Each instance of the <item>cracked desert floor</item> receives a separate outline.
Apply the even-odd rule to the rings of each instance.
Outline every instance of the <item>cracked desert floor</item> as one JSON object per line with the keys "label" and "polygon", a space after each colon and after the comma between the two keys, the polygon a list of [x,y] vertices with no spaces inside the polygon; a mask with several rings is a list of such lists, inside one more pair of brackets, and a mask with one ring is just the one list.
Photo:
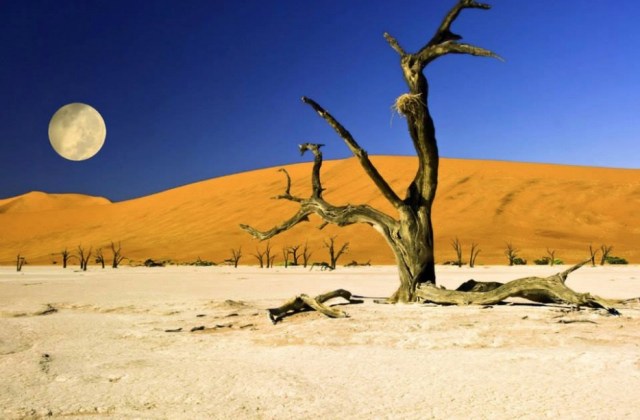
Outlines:
{"label": "cracked desert floor", "polygon": [[[7,419],[51,417],[56,418],[352,418],[637,418],[640,389],[640,305],[637,300],[620,307],[621,317],[561,306],[534,306],[518,301],[486,308],[418,305],[380,305],[366,298],[363,304],[343,306],[351,317],[331,320],[314,311],[292,316],[272,326],[265,311],[300,293],[314,294],[340,288],[369,297],[388,296],[397,285],[396,267],[340,268],[332,272],[309,271],[300,267],[267,269],[248,267],[123,267],[116,270],[92,267],[85,273],[70,268],[26,266],[20,274],[10,267],[0,267],[0,418]],[[576,290],[621,299],[640,297],[640,271],[637,265],[621,267],[584,267],[569,276],[568,285]],[[503,281],[532,275],[547,276],[564,267],[518,267],[490,266],[473,268],[437,266],[439,282],[450,289],[469,279]]]}

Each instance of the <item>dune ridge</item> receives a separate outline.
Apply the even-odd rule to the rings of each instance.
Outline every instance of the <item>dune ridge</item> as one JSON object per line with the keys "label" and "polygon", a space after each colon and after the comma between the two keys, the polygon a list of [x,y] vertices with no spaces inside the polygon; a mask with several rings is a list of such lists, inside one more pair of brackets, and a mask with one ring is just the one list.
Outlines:
{"label": "dune ridge", "polygon": [[[505,243],[511,242],[529,262],[546,254],[547,248],[556,250],[556,257],[568,263],[588,258],[588,246],[613,245],[613,254],[635,263],[640,262],[640,225],[637,212],[640,207],[640,170],[442,158],[440,165],[440,181],[433,211],[437,262],[454,259],[451,239],[459,237],[466,259],[471,242],[477,242],[481,250],[476,264],[506,264]],[[111,256],[106,250],[111,241],[121,242],[124,255],[136,262],[149,258],[182,262],[201,259],[219,262],[230,256],[232,248],[243,248],[242,264],[258,264],[253,255],[263,245],[238,228],[240,222],[267,229],[293,215],[297,209],[295,203],[270,199],[284,191],[285,178],[275,167],[210,179],[132,200],[112,203],[101,197],[32,193],[0,201],[0,264],[12,264],[19,252],[32,264],[48,264],[61,259],[57,254],[65,248],[72,250],[78,246],[104,248],[107,259]],[[282,263],[282,246],[308,243],[313,252],[312,261],[327,261],[327,253],[322,241],[337,234],[337,243],[350,242],[350,249],[340,262],[356,261],[391,265],[393,257],[381,236],[368,226],[358,225],[340,228],[331,225],[319,231],[320,219],[313,219],[273,239],[271,243],[278,256],[275,264]],[[378,193],[355,159],[325,161],[322,176],[326,199],[333,204],[368,203],[393,215],[393,210]],[[372,156],[373,161],[395,190],[402,196],[417,167],[416,157]],[[285,165],[292,178],[292,194],[305,197],[310,191],[310,163]]]}

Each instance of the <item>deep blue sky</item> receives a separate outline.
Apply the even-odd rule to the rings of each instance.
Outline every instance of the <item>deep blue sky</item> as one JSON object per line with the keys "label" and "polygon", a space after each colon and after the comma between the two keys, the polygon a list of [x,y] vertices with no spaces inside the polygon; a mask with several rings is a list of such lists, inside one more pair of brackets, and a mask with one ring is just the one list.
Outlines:
{"label": "deep blue sky", "polygon": [[[320,118],[298,99],[309,95],[335,115],[371,154],[414,154],[403,120],[389,111],[394,99],[405,91],[396,53],[384,42],[383,31],[391,32],[408,51],[416,51],[429,39],[453,0],[353,0],[61,1],[9,0],[0,5],[0,198],[36,191],[98,194],[119,201],[226,174],[300,161],[296,145],[302,141],[325,142],[327,158],[348,157],[348,150]],[[635,168],[640,168],[640,4],[636,0],[597,1],[492,1],[492,11],[466,10],[453,27],[467,42],[493,50],[507,61],[448,55],[431,64],[426,71],[431,87],[429,99],[442,156]],[[60,106],[73,102],[87,102],[102,114],[108,127],[105,146],[92,160],[71,163],[56,155],[46,135],[50,118]]]}

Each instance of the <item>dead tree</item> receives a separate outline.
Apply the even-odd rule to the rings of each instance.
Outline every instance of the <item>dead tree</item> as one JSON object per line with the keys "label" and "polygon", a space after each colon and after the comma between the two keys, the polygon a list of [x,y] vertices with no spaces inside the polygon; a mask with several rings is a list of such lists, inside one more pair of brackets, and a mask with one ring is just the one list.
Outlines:
{"label": "dead tree", "polygon": [[102,269],[106,268],[105,267],[105,259],[103,253],[102,248],[98,248],[96,251],[96,257],[95,261],[97,264],[101,264]]}
{"label": "dead tree", "polygon": [[481,250],[478,248],[478,244],[474,242],[472,242],[471,248],[470,250],[469,267],[472,268],[475,266],[475,263],[478,255]]}
{"label": "dead tree", "polygon": [[609,255],[613,248],[613,246],[611,246],[603,244],[600,248],[602,254],[601,256],[600,265],[603,266],[606,262]]}
{"label": "dead tree", "polygon": [[118,242],[117,248],[114,242],[111,242],[111,245],[110,245],[113,256],[112,264],[112,268],[117,268],[125,257],[121,255],[121,242]]}
{"label": "dead tree", "polygon": [[[291,193],[291,183],[288,173],[286,190],[276,198],[296,202],[300,206],[296,214],[282,223],[266,231],[261,231],[247,225],[240,227],[259,240],[267,240],[309,219],[312,214],[320,216],[324,222],[344,226],[360,223],[368,224],[382,234],[395,256],[399,274],[400,286],[387,301],[394,302],[406,302],[425,300],[436,302],[449,300],[449,291],[435,287],[436,280],[434,260],[434,238],[432,222],[432,209],[438,183],[439,157],[434,124],[428,106],[428,82],[423,72],[426,66],[441,57],[451,54],[465,54],[484,57],[501,58],[493,52],[460,41],[462,37],[452,32],[450,28],[461,12],[467,9],[489,9],[490,5],[470,0],[459,0],[445,16],[431,39],[415,53],[407,52],[393,36],[384,34],[388,43],[399,56],[399,60],[408,91],[397,99],[395,107],[400,115],[406,117],[409,133],[418,157],[418,168],[402,199],[392,188],[370,160],[367,153],[354,138],[351,133],[326,110],[312,99],[303,96],[302,101],[309,106],[332,127],[359,161],[364,171],[394,210],[394,214],[389,214],[365,204],[333,205],[324,198],[321,177],[322,155],[321,144],[306,143],[299,146],[301,153],[310,152],[314,155],[311,177],[311,196],[301,197]],[[499,294],[500,300],[515,295],[523,295],[547,286],[547,282],[543,279],[524,282],[507,283],[501,288],[509,293]],[[485,301],[485,293],[461,292],[455,303],[472,304]],[[568,290],[562,297],[567,302],[577,300],[580,295]]]}
{"label": "dead tree", "polygon": [[282,254],[284,262],[284,267],[287,268],[288,268],[289,262],[290,251],[289,247],[285,246],[282,249]]}
{"label": "dead tree", "polygon": [[21,272],[23,265],[26,264],[26,260],[25,257],[24,257],[19,254],[18,253],[16,260],[16,266],[17,272]]}
{"label": "dead tree", "polygon": [[549,264],[550,266],[554,266],[556,261],[555,256],[556,250],[552,250],[548,248],[547,247],[546,251],[549,256]]}
{"label": "dead tree", "polygon": [[224,261],[234,266],[234,268],[237,268],[240,260],[242,256],[242,248],[240,247],[237,249],[231,249],[232,257]]}
{"label": "dead tree", "polygon": [[252,254],[258,261],[259,262],[259,266],[260,268],[264,268],[264,251],[261,251],[257,246],[256,249],[256,254]]}
{"label": "dead tree", "polygon": [[456,253],[456,260],[454,260],[453,264],[459,266],[457,267],[462,267],[463,263],[462,258],[462,246],[458,238],[456,237],[455,239],[451,241],[451,244],[454,249]]}
{"label": "dead tree", "polygon": [[294,246],[290,246],[288,249],[289,256],[291,257],[291,261],[290,265],[294,266],[298,266],[299,264],[299,260],[301,256],[299,253],[301,245],[296,245]]}
{"label": "dead tree", "polygon": [[75,258],[75,256],[69,253],[69,252],[66,247],[60,254],[61,254],[62,258],[63,268],[67,268],[68,262],[69,262],[71,258]]}
{"label": "dead tree", "polygon": [[337,262],[340,257],[347,251],[349,246],[349,242],[344,243],[336,252],[335,236],[329,238],[329,241],[324,241],[324,245],[328,250],[330,259],[329,266],[333,271],[337,266]]}
{"label": "dead tree", "polygon": [[507,257],[509,261],[509,266],[511,266],[515,265],[515,262],[518,257],[518,254],[519,250],[514,247],[511,243],[507,243],[506,246],[505,254]]}
{"label": "dead tree", "polygon": [[78,252],[80,263],[80,268],[82,271],[86,271],[87,269],[88,262],[91,256],[92,252],[92,247],[87,251],[85,253],[85,249],[80,245],[78,247]]}
{"label": "dead tree", "polygon": [[308,246],[308,242],[305,242],[305,244],[302,253],[303,267],[306,268],[309,262],[310,258],[313,253],[309,248]]}
{"label": "dead tree", "polygon": [[267,242],[265,250],[265,256],[266,268],[272,268],[276,257],[275,253],[274,255],[271,254],[271,250],[272,250],[270,242]]}
{"label": "dead tree", "polygon": [[595,259],[598,251],[597,250],[593,248],[592,244],[590,244],[589,247],[590,258],[592,267],[595,267],[596,265]]}

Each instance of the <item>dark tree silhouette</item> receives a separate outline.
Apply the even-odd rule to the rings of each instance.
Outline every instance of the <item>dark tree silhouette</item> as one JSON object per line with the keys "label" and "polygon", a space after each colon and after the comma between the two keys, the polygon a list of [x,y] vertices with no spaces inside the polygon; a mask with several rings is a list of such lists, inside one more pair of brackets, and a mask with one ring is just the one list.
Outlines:
{"label": "dark tree silhouette", "polygon": [[456,253],[456,259],[453,263],[459,267],[462,267],[463,263],[462,258],[462,246],[458,238],[456,237],[455,239],[451,241],[451,245],[454,249]]}
{"label": "dark tree silhouette", "polygon": [[69,253],[69,252],[66,247],[61,253],[60,251],[60,253],[62,257],[63,268],[67,268],[68,262],[69,262],[71,258],[75,258],[75,256]]}
{"label": "dark tree silhouette", "polygon": [[240,260],[242,256],[242,248],[240,247],[237,249],[231,249],[232,257],[224,261],[226,262],[233,265],[235,269],[236,267],[237,269]]}
{"label": "dark tree silhouette", "polygon": [[470,250],[469,267],[472,268],[476,265],[475,264],[477,257],[481,250],[478,248],[478,244],[474,242],[472,242],[471,248]]}
{"label": "dark tree silhouette", "polygon": [[264,251],[261,251],[257,246],[256,249],[256,254],[252,254],[258,261],[259,262],[259,266],[260,268],[264,268]]}
{"label": "dark tree silhouette", "polygon": [[113,243],[112,241],[110,246],[113,256],[112,264],[112,268],[116,269],[125,258],[126,257],[122,256],[121,249],[121,242],[118,242],[117,248],[114,242]]}
{"label": "dark tree silhouette", "polygon": [[603,244],[600,248],[602,254],[601,256],[600,265],[602,266],[605,264],[610,253],[613,250],[613,246]]}
{"label": "dark tree silhouette", "polygon": [[324,241],[324,246],[328,249],[330,261],[329,266],[333,271],[337,266],[337,261],[344,253],[348,251],[349,242],[344,243],[340,248],[336,250],[336,246],[335,241],[336,237],[330,237],[328,241]]}
{"label": "dark tree silhouette", "polygon": [[105,267],[105,259],[103,253],[102,248],[98,248],[96,251],[96,260],[95,258],[96,263],[101,264],[102,269],[106,268]]}
{"label": "dark tree silhouette", "polygon": [[598,251],[597,250],[593,248],[592,244],[590,244],[589,247],[590,258],[592,267],[595,267],[596,265],[595,259]]}
{"label": "dark tree silhouette", "polygon": [[547,249],[546,251],[549,256],[549,264],[550,266],[554,266],[556,262],[555,256],[556,250],[552,250],[548,248]]}
{"label": "dark tree silhouette", "polygon": [[284,267],[287,268],[288,268],[289,264],[290,248],[286,246],[283,246],[282,250],[282,254],[284,262]]}
{"label": "dark tree silhouette", "polygon": [[[397,99],[395,109],[407,119],[408,130],[418,157],[418,167],[414,177],[407,187],[404,199],[396,193],[370,160],[368,155],[346,128],[318,103],[306,96],[301,99],[332,127],[359,161],[364,171],[396,212],[394,216],[365,204],[332,205],[324,197],[320,173],[323,160],[321,149],[322,144],[304,143],[299,146],[300,153],[311,152],[314,157],[311,178],[312,193],[307,199],[292,194],[290,176],[283,170],[287,179],[285,192],[275,198],[291,201],[299,204],[299,211],[286,221],[266,231],[261,231],[247,225],[240,227],[259,240],[266,240],[305,221],[314,213],[324,220],[323,226],[328,223],[344,226],[360,223],[368,224],[381,233],[394,254],[398,268],[400,284],[388,301],[393,302],[409,302],[419,300],[427,300],[437,303],[457,303],[470,304],[487,301],[473,292],[449,291],[435,287],[434,240],[432,221],[432,208],[438,183],[439,157],[434,125],[428,106],[428,82],[423,72],[426,66],[441,57],[451,54],[466,54],[475,56],[499,58],[494,52],[459,41],[463,38],[452,32],[450,27],[464,9],[489,9],[490,5],[470,0],[459,0],[445,16],[431,39],[415,53],[408,53],[393,36],[385,33],[385,39],[398,55],[404,79],[409,91]],[[548,278],[522,282],[514,281],[503,286],[512,296],[525,294],[526,288],[532,287],[538,295],[551,299],[558,290],[557,281]],[[561,299],[583,302],[574,291],[563,293]],[[591,302],[594,306],[603,305],[592,298]],[[510,294],[498,294],[501,299],[507,298]],[[493,291],[480,294],[490,295]]]}
{"label": "dark tree silhouette", "polygon": [[299,260],[301,256],[299,253],[301,246],[300,245],[296,245],[288,247],[288,255],[291,257],[291,261],[289,265],[296,266],[300,265],[299,264]]}
{"label": "dark tree silhouette", "polygon": [[80,269],[84,271],[88,270],[87,269],[88,262],[91,256],[92,252],[92,246],[87,252],[80,244],[78,247],[78,252],[80,263]]}
{"label": "dark tree silhouette", "polygon": [[16,260],[16,266],[17,272],[21,272],[23,265],[26,264],[26,260],[25,257],[24,257],[19,254],[18,253]]}
{"label": "dark tree silhouette", "polygon": [[308,242],[305,242],[304,249],[303,247],[302,253],[303,267],[306,268],[310,260],[310,258],[313,253],[309,248],[308,246]]}
{"label": "dark tree silhouette", "polygon": [[515,262],[518,257],[518,252],[520,251],[511,244],[512,243],[507,243],[506,246],[505,254],[507,257],[509,261],[509,266],[511,266],[515,265]]}

